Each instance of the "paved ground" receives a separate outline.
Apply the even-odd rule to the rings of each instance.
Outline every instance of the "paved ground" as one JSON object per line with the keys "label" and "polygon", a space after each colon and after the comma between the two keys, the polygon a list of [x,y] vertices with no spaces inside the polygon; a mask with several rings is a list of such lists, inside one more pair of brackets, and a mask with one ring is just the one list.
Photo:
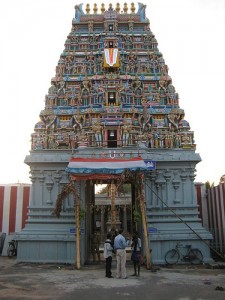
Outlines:
{"label": "paved ground", "polygon": [[[104,300],[108,299],[151,300],[198,300],[225,299],[225,268],[214,269],[203,266],[198,267],[186,266],[171,268],[162,267],[154,272],[141,268],[141,277],[134,277],[130,276],[133,272],[131,265],[127,267],[128,279],[118,279],[114,278],[110,279],[104,277],[104,263],[100,266],[90,266],[84,267],[80,270],[76,270],[73,266],[40,264],[17,263],[15,259],[10,259],[6,257],[0,257],[0,300],[17,299],[38,299],[47,300],[51,299],[62,300],[78,299],[81,300],[85,299]],[[112,271],[115,275],[115,264]]]}

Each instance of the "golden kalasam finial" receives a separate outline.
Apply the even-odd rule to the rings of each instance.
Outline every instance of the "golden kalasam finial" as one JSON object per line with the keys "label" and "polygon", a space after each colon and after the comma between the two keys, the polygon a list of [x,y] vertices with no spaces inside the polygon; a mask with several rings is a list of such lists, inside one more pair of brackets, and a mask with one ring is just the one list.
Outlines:
{"label": "golden kalasam finial", "polygon": [[123,9],[124,13],[127,13],[128,9],[126,1],[124,4],[124,8]]}
{"label": "golden kalasam finial", "polygon": [[104,13],[105,11],[105,4],[103,2],[101,5],[101,13]]}
{"label": "golden kalasam finial", "polygon": [[131,6],[131,13],[134,14],[135,12],[135,5],[132,1]]}
{"label": "golden kalasam finial", "polygon": [[109,6],[108,10],[112,10],[112,3],[110,3]]}
{"label": "golden kalasam finial", "polygon": [[96,3],[94,3],[94,9],[93,7],[94,14],[97,14],[98,8]]}
{"label": "golden kalasam finial", "polygon": [[87,4],[86,7],[86,13],[89,14],[90,12],[90,4]]}
{"label": "golden kalasam finial", "polygon": [[120,3],[117,3],[116,6],[116,12],[119,13],[120,11]]}

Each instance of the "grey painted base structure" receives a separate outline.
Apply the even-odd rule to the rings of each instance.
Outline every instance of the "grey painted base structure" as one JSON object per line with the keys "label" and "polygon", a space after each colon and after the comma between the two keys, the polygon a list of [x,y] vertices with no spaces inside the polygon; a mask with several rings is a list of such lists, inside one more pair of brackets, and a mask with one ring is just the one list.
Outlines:
{"label": "grey painted base structure", "polygon": [[[191,244],[193,248],[198,248],[203,252],[204,262],[212,261],[209,248],[207,245],[212,238],[210,233],[202,226],[199,217],[194,185],[195,173],[195,166],[201,160],[199,155],[194,150],[174,149],[151,149],[143,147],[138,149],[128,148],[104,149],[109,154],[111,150],[117,154],[123,150],[127,157],[141,155],[143,159],[156,161],[156,170],[145,172],[145,194],[150,247],[152,251],[152,262],[156,264],[165,264],[165,253],[176,245],[179,240],[183,245]],[[17,261],[22,262],[64,263],[75,264],[76,251],[74,203],[72,197],[68,196],[63,205],[60,219],[52,214],[56,202],[57,196],[68,181],[68,177],[65,171],[71,156],[71,151],[65,150],[43,150],[30,152],[25,161],[30,167],[32,184],[31,199],[27,223],[25,227],[17,237],[18,241],[18,252]],[[91,232],[90,217],[87,212],[85,219],[81,225],[81,265],[89,260],[90,252],[89,238]],[[94,193],[86,182],[80,182],[81,206],[86,210]],[[101,155],[101,149],[85,149],[77,149],[75,155],[88,157]],[[143,252],[145,248],[143,244]]]}

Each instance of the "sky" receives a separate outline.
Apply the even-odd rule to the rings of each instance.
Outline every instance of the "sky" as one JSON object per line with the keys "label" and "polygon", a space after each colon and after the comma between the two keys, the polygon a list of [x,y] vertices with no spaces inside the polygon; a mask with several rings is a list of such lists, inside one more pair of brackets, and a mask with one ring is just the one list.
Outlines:
{"label": "sky", "polygon": [[[158,47],[164,58],[169,68],[169,74],[180,97],[180,106],[185,112],[185,117],[195,134],[196,152],[200,154],[202,160],[196,167],[196,181],[218,184],[221,176],[225,174],[225,136],[224,132],[225,106],[225,0],[149,0],[141,2],[147,5],[146,14],[150,21],[150,27],[158,42]],[[29,174],[29,168],[24,162],[25,156],[30,154],[30,137],[35,125],[39,120],[39,113],[44,107],[44,101],[58,62],[60,55],[64,49],[65,40],[71,29],[72,20],[75,14],[74,8],[76,4],[84,3],[83,8],[90,2],[92,10],[94,1],[54,0],[9,0],[0,2],[0,99],[1,103],[0,118],[0,184],[21,183],[30,183]],[[110,1],[103,1],[98,3],[99,9],[101,3],[105,3],[107,8]],[[122,1],[120,6],[127,2],[129,9],[131,1]]]}

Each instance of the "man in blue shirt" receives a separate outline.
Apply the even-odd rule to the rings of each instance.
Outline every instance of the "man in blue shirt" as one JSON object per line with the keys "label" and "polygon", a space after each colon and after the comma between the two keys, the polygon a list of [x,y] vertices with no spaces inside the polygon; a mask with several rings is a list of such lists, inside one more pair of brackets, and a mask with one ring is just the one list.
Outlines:
{"label": "man in blue shirt", "polygon": [[127,278],[126,271],[126,248],[127,244],[124,236],[122,235],[123,231],[121,228],[119,231],[119,234],[115,237],[114,244],[114,249],[116,253],[117,265],[117,271],[116,278],[120,278],[125,279]]}

